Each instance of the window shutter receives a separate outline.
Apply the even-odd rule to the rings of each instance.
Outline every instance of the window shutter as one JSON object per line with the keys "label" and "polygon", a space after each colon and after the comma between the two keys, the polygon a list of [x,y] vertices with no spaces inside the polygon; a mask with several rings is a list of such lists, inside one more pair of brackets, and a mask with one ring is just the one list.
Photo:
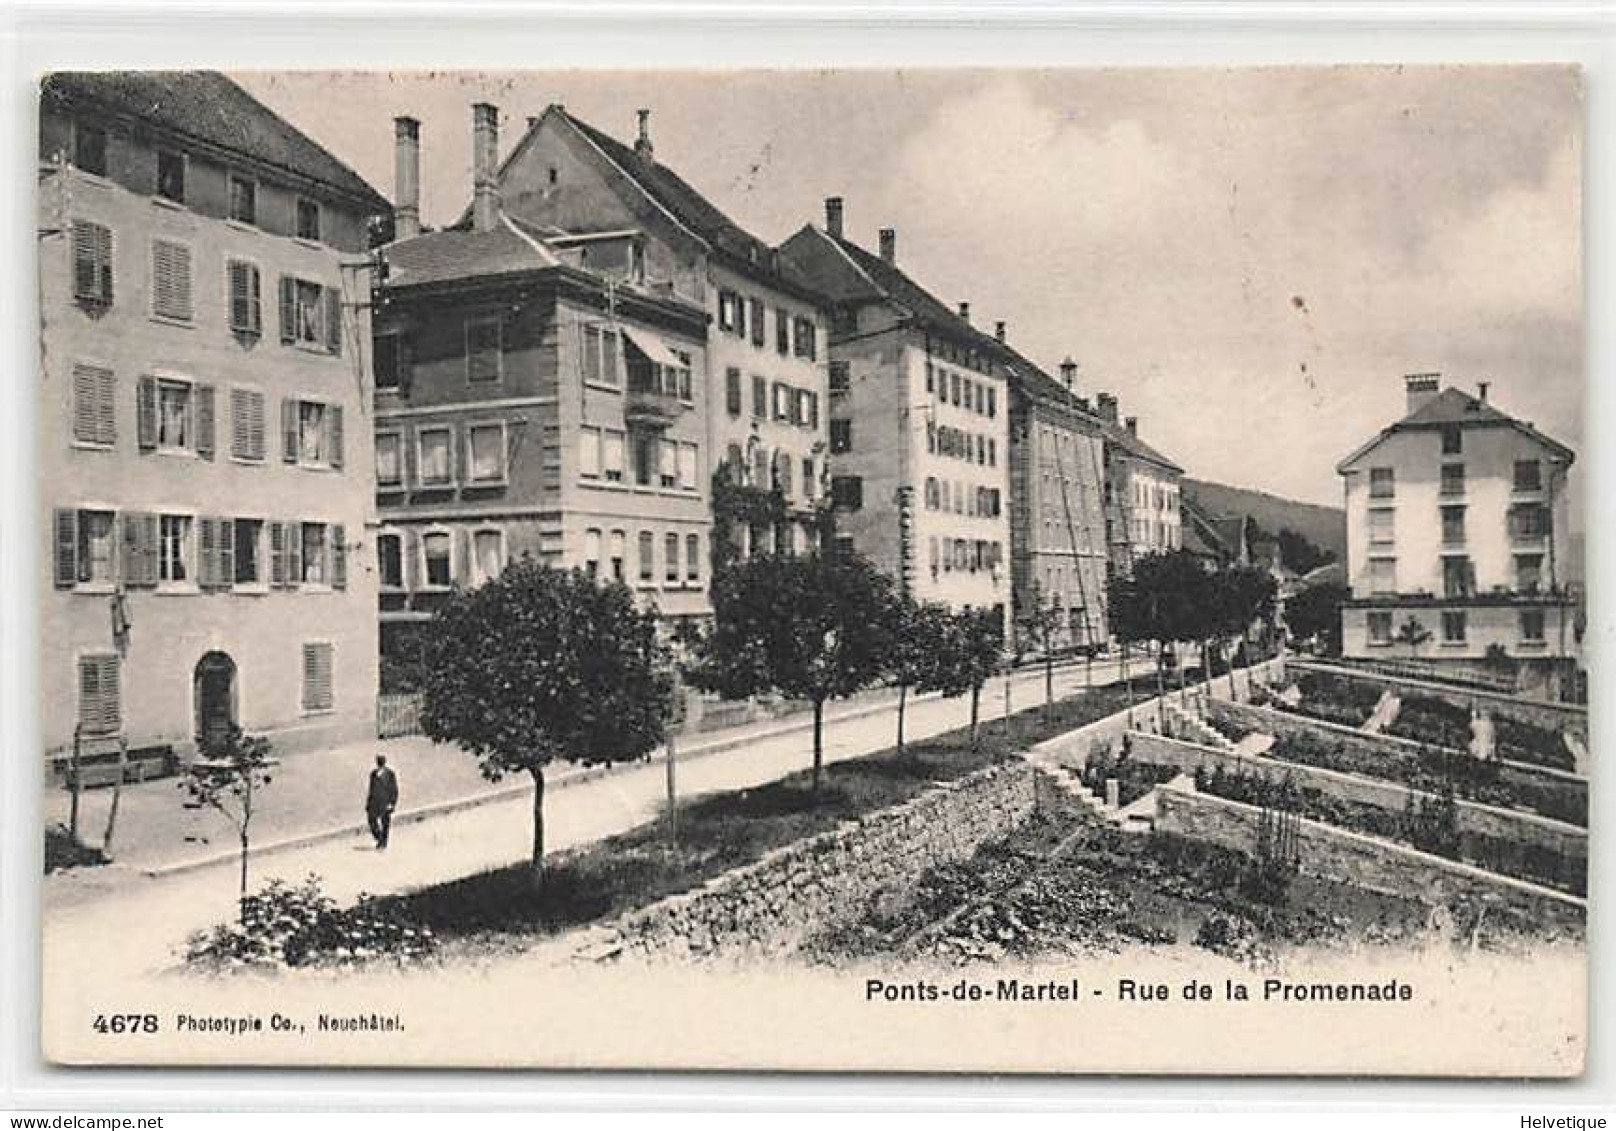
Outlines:
{"label": "window shutter", "polygon": [[287,463],[297,463],[299,454],[299,437],[298,433],[299,417],[299,402],[294,398],[283,398],[281,402],[281,425],[283,445],[283,460]]}
{"label": "window shutter", "polygon": [[213,460],[215,452],[215,390],[211,384],[199,383],[192,387],[195,410],[195,446],[197,454],[204,459]]}
{"label": "window shutter", "polygon": [[157,570],[156,552],[158,517],[150,512],[126,512],[119,517],[122,528],[123,553],[122,558],[123,576],[126,586],[147,586],[156,584]]}
{"label": "window shutter", "polygon": [[287,584],[286,527],[284,523],[272,520],[269,524],[270,544],[270,583],[273,588],[284,588]]}
{"label": "window shutter", "polygon": [[288,587],[296,587],[301,584],[304,570],[302,556],[302,523],[295,521],[285,523],[286,529],[285,543],[286,547],[286,583]]}
{"label": "window shutter", "polygon": [[228,588],[235,583],[235,521],[230,518],[220,518],[215,520],[217,524],[217,584],[222,588]]}
{"label": "window shutter", "polygon": [[139,379],[137,387],[137,445],[144,450],[155,449],[157,441],[157,413],[156,378],[144,376]]}
{"label": "window shutter", "polygon": [[185,245],[165,240],[154,240],[152,246],[153,280],[153,309],[156,314],[180,320],[190,320],[193,314],[190,276],[191,264],[191,251]]}
{"label": "window shutter", "polygon": [[73,369],[73,434],[76,441],[109,445],[115,442],[115,428],[114,405],[115,383],[112,371],[104,368],[76,363]]}
{"label": "window shutter", "polygon": [[79,663],[79,722],[82,733],[101,735],[115,733],[121,728],[121,710],[119,680],[120,672],[119,658],[114,655],[80,656]]}
{"label": "window shutter", "polygon": [[230,397],[231,411],[231,455],[238,459],[252,459],[251,405],[252,392],[241,389],[232,389]]}
{"label": "window shutter", "polygon": [[79,581],[79,569],[77,559],[78,537],[78,512],[74,509],[59,508],[55,512],[55,562],[54,579],[57,588],[71,588]]}
{"label": "window shutter", "polygon": [[230,309],[230,326],[233,331],[249,334],[261,334],[261,302],[259,270],[256,265],[243,261],[230,261],[228,265],[228,285]]}
{"label": "window shutter", "polygon": [[260,461],[265,460],[267,451],[265,414],[266,398],[262,392],[250,391],[248,395],[249,451],[249,458]]}
{"label": "window shutter", "polygon": [[331,546],[332,559],[331,584],[335,589],[345,589],[347,584],[347,548],[345,536],[345,525],[335,524],[329,528],[328,539]]}
{"label": "window shutter", "polygon": [[217,521],[210,517],[202,517],[197,520],[199,543],[198,583],[201,588],[208,589],[217,588],[218,582]]}
{"label": "window shutter", "polygon": [[296,324],[295,281],[291,276],[279,276],[279,325],[280,339],[283,344],[292,344],[296,339]]}
{"label": "window shutter", "polygon": [[343,329],[342,318],[342,305],[340,287],[323,287],[325,344],[327,351],[334,355],[340,355]]}
{"label": "window shutter", "polygon": [[344,444],[343,411],[341,405],[327,405],[324,419],[327,432],[326,441],[330,464],[334,468],[342,468],[344,464]]}
{"label": "window shutter", "polygon": [[333,649],[330,643],[306,643],[303,647],[303,708],[308,711],[330,710],[334,703],[332,683],[333,679]]}
{"label": "window shutter", "polygon": [[76,221],[73,225],[73,273],[75,297],[83,301],[110,305],[113,297],[112,237],[110,227],[87,221]]}

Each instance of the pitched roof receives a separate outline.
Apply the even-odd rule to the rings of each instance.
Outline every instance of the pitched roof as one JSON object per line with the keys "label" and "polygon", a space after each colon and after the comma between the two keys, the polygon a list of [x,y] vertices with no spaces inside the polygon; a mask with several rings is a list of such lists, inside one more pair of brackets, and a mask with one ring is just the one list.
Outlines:
{"label": "pitched roof", "polygon": [[429,233],[388,245],[384,253],[389,269],[388,286],[401,287],[534,271],[558,265],[559,259],[540,242],[519,232],[512,221],[488,231],[453,229]]}
{"label": "pitched roof", "polygon": [[1378,432],[1373,438],[1338,463],[1337,470],[1342,471],[1392,433],[1400,431],[1424,431],[1456,426],[1511,427],[1548,448],[1568,463],[1574,460],[1576,454],[1562,444],[1536,429],[1530,422],[1522,421],[1503,412],[1487,402],[1450,386],[1412,412]]}
{"label": "pitched roof", "polygon": [[1155,463],[1167,470],[1182,474],[1184,469],[1146,443],[1125,427],[1107,422],[1104,426],[1107,438],[1133,457]]}
{"label": "pitched roof", "polygon": [[42,83],[42,98],[54,101],[67,110],[123,112],[170,131],[312,180],[353,198],[362,205],[380,213],[390,207],[387,200],[345,164],[221,73],[210,71],[138,71],[62,72],[50,73]]}
{"label": "pitched roof", "polygon": [[984,334],[912,279],[901,268],[847,239],[814,229],[846,255],[871,288],[870,297],[884,298],[902,307],[926,328],[952,338],[960,343],[992,354],[1003,348],[992,338]]}

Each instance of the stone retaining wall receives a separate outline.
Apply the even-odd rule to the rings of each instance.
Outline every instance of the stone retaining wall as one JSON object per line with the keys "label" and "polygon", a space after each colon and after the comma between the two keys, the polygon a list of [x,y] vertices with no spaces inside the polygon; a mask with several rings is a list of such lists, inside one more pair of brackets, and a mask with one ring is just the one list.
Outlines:
{"label": "stone retaining wall", "polygon": [[1490,713],[1558,732],[1568,729],[1586,741],[1588,733],[1588,709],[1578,705],[1529,700],[1497,692],[1457,687],[1410,677],[1395,676],[1331,664],[1303,661],[1291,661],[1297,672],[1310,671],[1384,688],[1391,687],[1403,692],[1437,700],[1465,710],[1480,707]]}
{"label": "stone retaining wall", "polygon": [[629,913],[588,936],[577,956],[595,961],[624,957],[715,957],[787,953],[799,945],[810,932],[860,917],[874,900],[904,902],[923,871],[936,864],[967,859],[985,844],[1003,838],[1032,815],[1035,807],[1035,772],[1018,758],[932,788],[906,802],[774,850],[753,863],[720,875],[698,888]]}
{"label": "stone retaining wall", "polygon": [[[1347,884],[1417,899],[1428,904],[1449,906],[1461,901],[1496,906],[1522,916],[1541,928],[1553,925],[1580,932],[1586,921],[1586,905],[1582,899],[1383,840],[1302,818],[1297,825],[1300,867],[1304,872]],[[1164,784],[1157,792],[1156,831],[1214,843],[1255,856],[1258,851],[1260,808]]]}

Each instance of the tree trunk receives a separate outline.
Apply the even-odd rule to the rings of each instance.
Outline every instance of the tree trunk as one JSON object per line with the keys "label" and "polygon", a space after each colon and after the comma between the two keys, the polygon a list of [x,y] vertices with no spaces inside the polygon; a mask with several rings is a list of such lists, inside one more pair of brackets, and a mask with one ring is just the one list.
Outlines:
{"label": "tree trunk", "polygon": [[668,818],[668,829],[670,844],[677,848],[678,828],[676,774],[676,740],[673,729],[669,727],[665,741],[665,781]]}
{"label": "tree trunk", "polygon": [[973,754],[980,752],[978,727],[979,715],[980,685],[973,687],[971,691],[970,712],[970,743]]}
{"label": "tree trunk", "polygon": [[1048,649],[1046,649],[1045,662],[1045,688],[1046,694],[1044,716],[1045,726],[1049,724],[1052,717],[1054,680],[1054,671],[1053,658]]}
{"label": "tree trunk", "polygon": [[1159,640],[1156,644],[1157,661],[1156,670],[1158,696],[1157,701],[1159,727],[1162,733],[1166,734],[1165,707],[1165,697],[1167,693],[1164,663],[1164,650]]}
{"label": "tree trunk", "polygon": [[1003,696],[1004,704],[1003,713],[1004,731],[1007,738],[1012,737],[1012,670],[1007,668],[1004,675],[1003,690]]}
{"label": "tree trunk", "polygon": [[544,792],[545,784],[542,766],[531,768],[530,773],[534,781],[533,810],[533,834],[530,861],[530,884],[535,893],[542,889],[544,874]]}
{"label": "tree trunk", "polygon": [[244,910],[248,884],[248,870],[250,846],[249,832],[244,828],[240,832],[239,900]]}
{"label": "tree trunk", "polygon": [[817,795],[820,789],[823,775],[823,709],[824,703],[822,699],[816,699],[813,704],[813,747],[812,792]]}
{"label": "tree trunk", "polygon": [[[1235,660],[1239,654],[1238,645],[1235,650],[1231,653],[1227,668],[1231,702],[1237,700],[1237,694],[1235,672]],[[1249,651],[1248,649],[1247,658],[1249,664]]]}
{"label": "tree trunk", "polygon": [[901,684],[899,688],[899,697],[897,711],[897,748],[898,756],[902,757],[905,751],[905,713],[908,684]]}
{"label": "tree trunk", "polygon": [[115,853],[114,842],[116,823],[121,802],[121,796],[125,774],[127,769],[127,742],[121,737],[119,743],[118,773],[114,785],[114,789],[102,843],[102,855],[110,861]]}
{"label": "tree trunk", "polygon": [[1124,685],[1127,708],[1127,720],[1129,729],[1133,728],[1133,715],[1134,699],[1129,668],[1129,645],[1126,641],[1121,644],[1121,662],[1120,667],[1122,681]]}

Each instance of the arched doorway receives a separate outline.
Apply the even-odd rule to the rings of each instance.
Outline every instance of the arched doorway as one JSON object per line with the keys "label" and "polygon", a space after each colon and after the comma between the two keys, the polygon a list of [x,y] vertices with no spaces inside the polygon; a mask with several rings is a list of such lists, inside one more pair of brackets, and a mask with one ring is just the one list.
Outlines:
{"label": "arched doorway", "polygon": [[194,675],[194,699],[196,707],[196,729],[199,745],[205,748],[228,732],[237,722],[237,667],[232,658],[223,652],[212,651],[205,654],[197,663]]}

